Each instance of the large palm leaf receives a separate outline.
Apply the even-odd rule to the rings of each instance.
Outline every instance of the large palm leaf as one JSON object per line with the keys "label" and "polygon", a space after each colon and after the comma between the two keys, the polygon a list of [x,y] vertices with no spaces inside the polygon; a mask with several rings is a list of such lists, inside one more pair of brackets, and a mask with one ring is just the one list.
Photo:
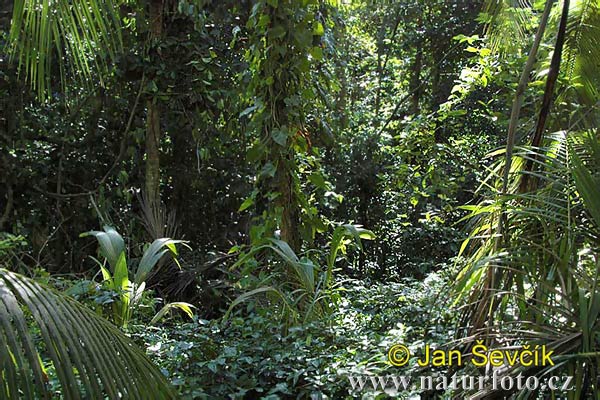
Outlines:
{"label": "large palm leaf", "polygon": [[118,13],[119,0],[15,0],[14,4],[9,44],[11,59],[17,61],[19,71],[31,85],[40,97],[47,95],[51,86],[51,73],[56,63],[63,85],[67,75],[76,77],[85,85],[97,84],[97,80],[92,80],[92,71],[97,70],[100,83],[107,70],[107,58],[114,59],[122,44],[120,30],[120,19]]}
{"label": "large palm leaf", "polygon": [[[29,399],[50,398],[46,385],[47,377],[42,359],[53,365],[64,399],[103,399],[107,396],[111,399],[166,399],[175,398],[164,377],[139,349],[114,326],[73,300],[22,276],[0,268],[0,372],[3,378],[0,384],[0,398],[24,398]],[[38,330],[41,340],[36,339],[32,333]]]}
{"label": "large palm leaf", "polygon": [[570,145],[570,149],[573,156],[573,175],[577,189],[582,199],[591,218],[595,223],[600,233],[600,143],[597,138],[595,131],[587,131],[577,135],[571,136]]}

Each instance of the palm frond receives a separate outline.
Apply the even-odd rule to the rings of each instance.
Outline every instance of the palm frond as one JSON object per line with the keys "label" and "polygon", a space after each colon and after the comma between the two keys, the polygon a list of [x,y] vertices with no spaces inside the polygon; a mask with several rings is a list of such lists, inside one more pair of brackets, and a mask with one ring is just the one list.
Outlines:
{"label": "palm frond", "polygon": [[31,85],[32,89],[37,92],[40,98],[47,97],[51,89],[53,69],[58,66],[63,86],[68,75],[72,76],[88,87],[99,82],[92,79],[92,72],[96,70],[101,83],[108,70],[107,57],[113,60],[122,47],[121,28],[118,12],[119,0],[15,0],[9,42],[10,60],[18,62],[18,70]]}
{"label": "palm frond", "polygon": [[600,198],[598,195],[598,188],[600,188],[600,145],[593,132],[588,131],[582,134],[571,136],[570,147],[573,158],[573,174],[578,192],[586,206],[586,209],[600,231]]}
{"label": "palm frond", "polygon": [[151,241],[152,240],[167,237],[180,237],[179,227],[179,223],[177,219],[176,212],[173,208],[169,209],[162,203],[150,201],[145,191],[141,191],[143,192],[137,196],[140,204],[141,212],[139,217]]}
{"label": "palm frond", "polygon": [[[22,276],[0,268],[0,367],[3,378],[0,388],[1,398],[24,398],[28,399],[51,398],[45,383],[47,379],[43,362],[50,362],[55,370],[64,399],[94,398],[165,399],[174,398],[174,394],[161,373],[137,347],[114,326],[75,301]],[[39,328],[43,349],[36,348],[32,332]]]}
{"label": "palm frond", "polygon": [[362,249],[361,239],[370,240],[374,238],[374,234],[358,225],[341,225],[336,227],[329,244],[330,252],[327,258],[326,266],[322,267],[312,260],[307,255],[299,257],[285,241],[272,238],[268,239],[264,245],[254,246],[233,265],[232,269],[248,264],[256,255],[268,250],[276,254],[282,262],[275,263],[275,270],[261,280],[257,288],[241,294],[230,306],[225,318],[229,316],[234,307],[258,295],[265,295],[279,306],[281,321],[286,320],[287,327],[293,325],[300,321],[305,322],[323,318],[329,314],[332,305],[337,299],[338,286],[333,283],[332,275],[338,252],[346,253],[346,245],[353,241]]}
{"label": "palm frond", "polygon": [[581,102],[588,105],[593,104],[600,100],[600,93],[598,89],[600,82],[599,74],[600,58],[600,3],[596,0],[572,0],[567,25],[567,37],[565,45],[565,53],[568,64],[567,71],[569,75]]}
{"label": "palm frond", "polygon": [[489,45],[492,50],[501,52],[513,50],[520,51],[522,44],[526,41],[529,36],[529,31],[533,29],[532,22],[533,10],[528,0],[489,0],[484,4],[483,15],[487,17],[486,24],[486,35],[489,41]]}
{"label": "palm frond", "polygon": [[[149,273],[153,270],[157,263],[161,260],[163,256],[169,253],[176,257],[179,254],[176,245],[179,244],[189,248],[186,241],[170,239],[171,238],[160,238],[153,241],[143,255],[135,274],[134,282],[138,285],[145,281]],[[174,262],[178,263],[177,259],[173,258]]]}
{"label": "palm frond", "polygon": [[114,274],[120,256],[125,253],[125,243],[121,235],[111,226],[106,225],[103,227],[104,231],[91,231],[80,234],[80,237],[94,236],[98,240],[99,246],[99,251],[102,256],[105,257]]}
{"label": "palm frond", "polygon": [[[516,188],[523,172],[538,181],[540,189],[533,193],[497,193],[495,201],[485,201],[479,205],[469,207],[471,213],[468,218],[472,220],[472,231],[461,247],[460,255],[467,258],[467,266],[458,274],[456,288],[459,300],[468,299],[475,306],[465,308],[465,320],[479,321],[471,326],[476,330],[481,328],[481,324],[498,305],[494,299],[494,291],[511,289],[515,283],[515,270],[530,278],[538,269],[538,265],[549,265],[555,261],[537,241],[547,231],[554,229],[560,232],[563,226],[568,226],[571,217],[570,202],[564,199],[569,196],[570,185],[566,179],[568,159],[564,131],[561,135],[554,135],[548,146],[540,149],[519,147],[514,154],[516,166],[522,166],[529,158],[539,164],[538,172],[517,171],[511,178],[510,188]],[[505,241],[505,247],[498,248],[497,234],[502,214],[505,218],[506,230],[509,234]],[[535,284],[526,280],[523,284]]]}

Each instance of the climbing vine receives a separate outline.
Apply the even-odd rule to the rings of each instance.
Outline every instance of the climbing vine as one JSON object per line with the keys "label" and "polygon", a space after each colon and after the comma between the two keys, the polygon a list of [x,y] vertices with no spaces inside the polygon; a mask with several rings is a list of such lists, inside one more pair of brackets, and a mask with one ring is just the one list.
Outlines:
{"label": "climbing vine", "polygon": [[256,3],[253,8],[247,26],[249,33],[249,44],[246,56],[248,71],[242,78],[248,81],[246,94],[250,105],[240,115],[250,117],[249,129],[254,139],[248,153],[249,160],[258,164],[255,190],[251,196],[242,206],[242,211],[254,203],[259,217],[251,235],[254,243],[280,229],[281,238],[295,250],[299,250],[303,240],[309,238],[315,231],[308,226],[314,224],[316,210],[310,207],[301,187],[299,162],[304,165],[302,170],[316,166],[318,151],[311,144],[311,134],[306,121],[307,108],[314,107],[317,93],[310,77],[311,69],[323,60],[324,54],[320,39],[325,32],[318,1],[264,0]]}

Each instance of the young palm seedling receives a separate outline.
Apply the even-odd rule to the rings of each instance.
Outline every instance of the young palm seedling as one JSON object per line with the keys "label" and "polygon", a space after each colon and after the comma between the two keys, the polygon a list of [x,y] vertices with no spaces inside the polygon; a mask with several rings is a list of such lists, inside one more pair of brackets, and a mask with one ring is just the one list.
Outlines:
{"label": "young palm seedling", "polygon": [[[172,256],[174,261],[178,263],[176,257],[178,253],[176,245],[180,244],[189,248],[184,241],[167,238],[160,238],[151,243],[145,251],[136,269],[133,280],[130,279],[130,272],[127,260],[124,240],[120,234],[113,228],[109,226],[104,226],[104,231],[91,231],[81,234],[80,237],[94,236],[99,244],[99,252],[104,261],[102,262],[95,258],[91,257],[100,267],[106,288],[118,294],[118,301],[113,304],[113,320],[118,326],[127,327],[133,312],[140,301],[146,287],[146,280],[149,274],[163,257],[168,253]],[[179,308],[192,318],[192,305],[184,302],[174,302],[166,305],[159,311],[153,319],[153,323],[165,315],[168,310],[175,308]]]}

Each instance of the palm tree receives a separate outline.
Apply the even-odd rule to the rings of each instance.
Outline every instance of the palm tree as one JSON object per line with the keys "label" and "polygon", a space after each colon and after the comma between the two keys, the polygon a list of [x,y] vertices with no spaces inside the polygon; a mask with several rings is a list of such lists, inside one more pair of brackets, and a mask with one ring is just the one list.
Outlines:
{"label": "palm tree", "polygon": [[[600,267],[598,246],[600,235],[600,148],[596,126],[597,85],[599,60],[598,33],[600,29],[600,6],[596,0],[566,1],[559,5],[547,0],[540,18],[540,25],[514,100],[504,159],[497,162],[487,182],[495,182],[496,194],[477,205],[468,207],[473,228],[461,251],[467,258],[467,265],[459,274],[456,289],[468,306],[464,308],[461,336],[469,347],[474,339],[485,339],[494,346],[507,346],[528,343],[549,345],[556,350],[557,370],[576,377],[576,390],[567,394],[569,398],[600,398],[596,380],[598,362],[600,326],[596,322],[600,309],[600,298],[597,288]],[[531,128],[532,134],[524,147],[515,144],[519,113],[530,73],[539,57],[538,46],[552,34],[556,37],[548,62],[540,63],[550,66],[537,120]],[[503,1],[494,1],[497,24],[510,26],[519,25],[518,16],[522,9],[502,15],[506,8]],[[561,100],[554,108],[568,106],[571,117],[567,123],[551,113],[551,106],[557,95]],[[507,374],[541,375],[548,372],[547,368],[505,368]],[[492,36],[503,30],[491,27]],[[555,133],[547,133],[549,125]]]}

